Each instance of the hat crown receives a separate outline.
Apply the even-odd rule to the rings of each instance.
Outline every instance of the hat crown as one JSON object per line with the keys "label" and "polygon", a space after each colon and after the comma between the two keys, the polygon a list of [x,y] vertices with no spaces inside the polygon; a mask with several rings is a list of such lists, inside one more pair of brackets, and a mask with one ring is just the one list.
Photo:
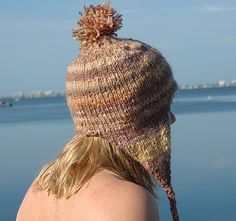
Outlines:
{"label": "hat crown", "polygon": [[67,99],[76,127],[77,133],[87,133],[99,131],[104,136],[114,136],[125,131],[131,136],[123,138],[123,148],[129,142],[136,138],[136,134],[127,130],[134,130],[141,135],[143,131],[153,127],[158,128],[161,119],[166,111],[169,107],[175,92],[177,85],[173,78],[171,68],[159,51],[142,42],[130,39],[119,39],[113,38],[110,42],[101,46],[94,46],[86,47],[86,50],[82,50],[79,56],[70,64],[68,68],[66,90],[67,88]]}

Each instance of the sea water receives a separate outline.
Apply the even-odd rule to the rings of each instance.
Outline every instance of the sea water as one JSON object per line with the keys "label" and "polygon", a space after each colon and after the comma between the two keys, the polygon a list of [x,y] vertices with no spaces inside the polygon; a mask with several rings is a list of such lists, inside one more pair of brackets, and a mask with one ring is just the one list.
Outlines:
{"label": "sea water", "polygon": [[[236,88],[220,88],[216,89],[186,90],[178,91],[172,106],[173,111],[176,115],[177,121],[172,126],[172,182],[176,193],[178,210],[182,221],[216,221],[220,220],[235,221],[236,206],[235,202],[236,190],[236,163],[235,159],[236,153],[235,139],[236,135]],[[44,164],[53,159],[74,134],[73,125],[64,97],[57,98],[25,99],[13,103],[13,107],[0,110],[0,221],[14,221],[17,211],[27,189]],[[157,186],[159,198],[158,202],[161,220],[171,220],[168,202],[161,188]]]}

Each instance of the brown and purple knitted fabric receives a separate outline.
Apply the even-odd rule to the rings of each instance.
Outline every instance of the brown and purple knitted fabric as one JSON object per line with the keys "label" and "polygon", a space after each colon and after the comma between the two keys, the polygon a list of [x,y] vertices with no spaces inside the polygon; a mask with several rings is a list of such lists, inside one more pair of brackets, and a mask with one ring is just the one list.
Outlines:
{"label": "brown and purple knitted fabric", "polygon": [[76,127],[77,134],[99,135],[106,139],[115,147],[123,149],[139,162],[157,179],[164,189],[169,199],[172,215],[174,221],[179,221],[176,205],[175,195],[171,185],[170,154],[170,125],[168,113],[177,85],[173,77],[170,66],[160,52],[148,45],[136,40],[115,38],[115,33],[121,26],[121,17],[115,10],[110,7],[109,3],[105,3],[100,5],[87,7],[79,22],[80,28],[73,30],[73,38],[81,41],[81,46],[80,55],[74,59],[68,67],[66,86],[67,101]]}

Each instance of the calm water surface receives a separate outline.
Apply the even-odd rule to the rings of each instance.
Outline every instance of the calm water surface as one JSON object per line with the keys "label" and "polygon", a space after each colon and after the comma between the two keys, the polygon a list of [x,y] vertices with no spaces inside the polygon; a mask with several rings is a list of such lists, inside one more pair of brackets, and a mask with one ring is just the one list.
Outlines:
{"label": "calm water surface", "polygon": [[[235,187],[236,185],[236,163],[235,159],[236,153],[235,143],[236,129],[236,93],[232,92],[207,91],[195,93],[178,94],[172,107],[176,113],[177,121],[172,127],[172,181],[176,192],[178,205],[180,216],[182,221],[216,221],[220,220],[229,221],[235,221],[236,207],[235,199],[236,193]],[[18,103],[11,109],[0,110],[0,147],[1,151],[0,160],[0,221],[11,221],[15,220],[17,210],[25,192],[40,169],[45,163],[54,158],[73,135],[73,125],[64,101],[55,99],[53,102],[49,100],[25,101]],[[170,220],[170,214],[167,200],[162,190],[159,187],[159,203],[161,220],[165,221]]]}

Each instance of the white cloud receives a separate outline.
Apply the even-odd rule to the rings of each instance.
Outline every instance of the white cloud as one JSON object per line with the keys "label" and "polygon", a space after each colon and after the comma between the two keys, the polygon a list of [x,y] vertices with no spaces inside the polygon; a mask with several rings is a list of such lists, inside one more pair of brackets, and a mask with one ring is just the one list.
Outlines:
{"label": "white cloud", "polygon": [[209,6],[204,6],[202,9],[202,11],[209,12],[236,12],[236,7],[226,7],[218,5],[207,5]]}

